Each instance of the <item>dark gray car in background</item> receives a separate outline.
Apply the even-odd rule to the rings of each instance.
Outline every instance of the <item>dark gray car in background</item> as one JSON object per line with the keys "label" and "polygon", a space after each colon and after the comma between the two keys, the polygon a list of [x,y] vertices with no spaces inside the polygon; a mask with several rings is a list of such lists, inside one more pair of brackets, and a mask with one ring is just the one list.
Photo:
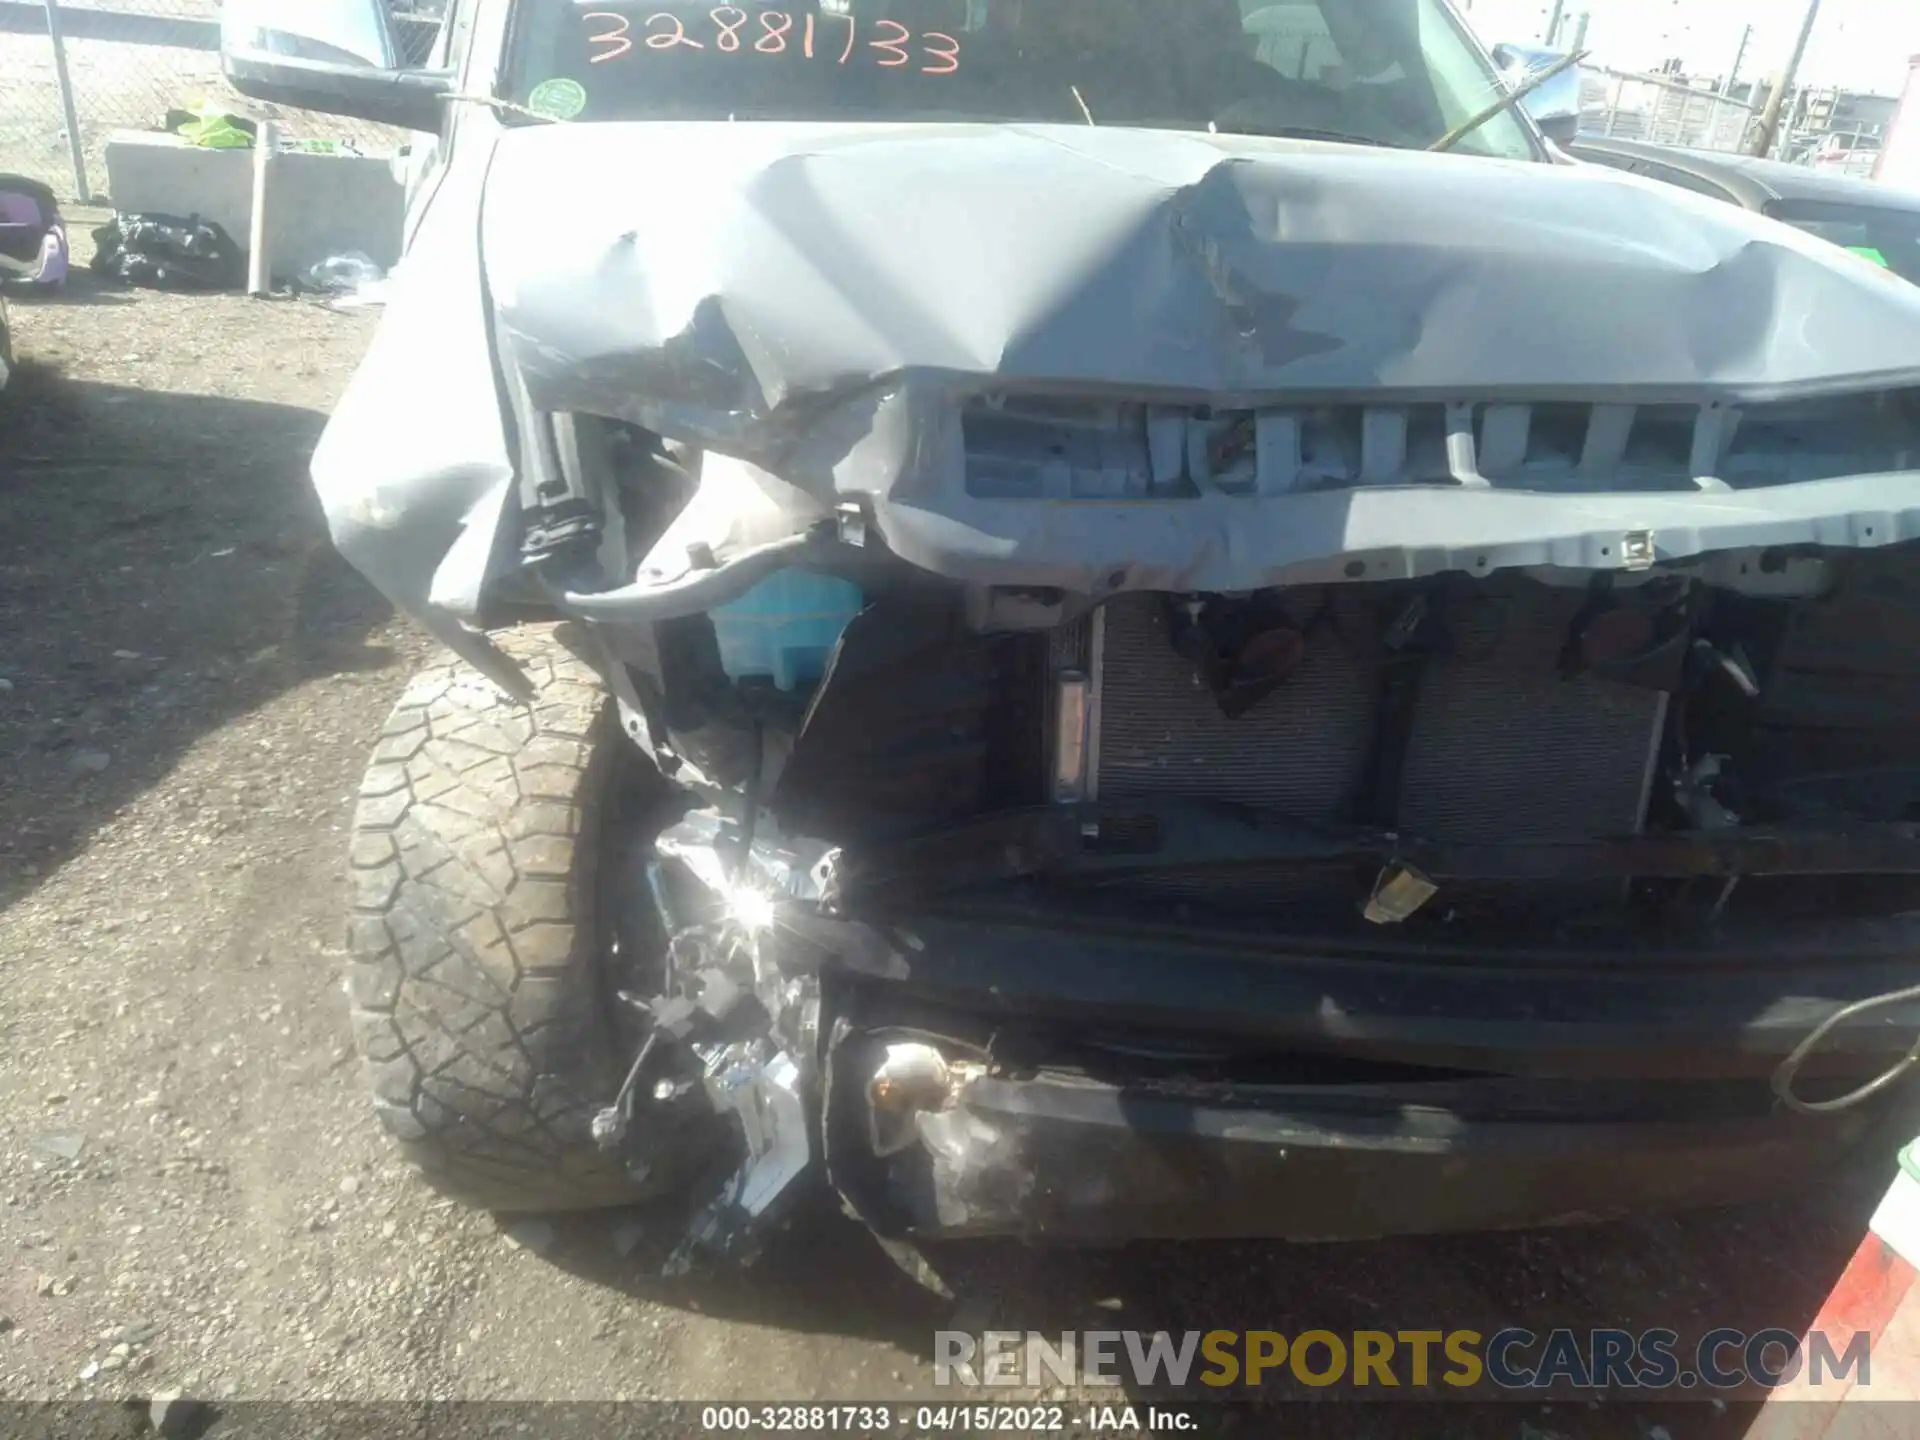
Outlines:
{"label": "dark gray car in background", "polygon": [[1580,161],[1622,170],[1732,204],[1783,222],[1857,253],[1911,282],[1920,284],[1920,195],[1864,179],[1827,174],[1804,167],[1747,156],[1614,139],[1586,138],[1566,145],[1567,152]]}

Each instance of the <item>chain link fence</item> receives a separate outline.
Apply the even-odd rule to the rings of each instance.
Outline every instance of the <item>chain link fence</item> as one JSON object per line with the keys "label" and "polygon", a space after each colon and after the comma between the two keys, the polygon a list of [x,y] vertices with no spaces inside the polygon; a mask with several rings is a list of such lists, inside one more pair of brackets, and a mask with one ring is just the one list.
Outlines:
{"label": "chain link fence", "polygon": [[[223,80],[218,51],[220,0],[0,0],[0,171],[23,174],[50,184],[63,199],[109,199],[104,148],[117,130],[163,130],[168,112],[208,102],[239,115],[274,118],[285,138],[339,141],[368,153],[389,153],[406,142],[406,132],[369,123],[262,104],[238,95]],[[425,62],[437,33],[436,5],[394,0],[396,37],[409,64]],[[73,143],[60,71],[62,58],[70,94]]]}
{"label": "chain link fence", "polygon": [[1710,81],[1691,82],[1589,66],[1582,88],[1582,134],[1709,150],[1732,152],[1740,149],[1756,117],[1747,101],[1719,94]]}

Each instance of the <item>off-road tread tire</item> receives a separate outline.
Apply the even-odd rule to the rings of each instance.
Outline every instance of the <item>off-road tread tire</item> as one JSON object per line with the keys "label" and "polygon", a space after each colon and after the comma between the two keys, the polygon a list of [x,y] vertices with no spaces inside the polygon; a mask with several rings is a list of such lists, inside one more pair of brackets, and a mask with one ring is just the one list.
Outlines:
{"label": "off-road tread tire", "polygon": [[592,1113],[615,1094],[620,1078],[602,987],[594,902],[600,802],[619,738],[611,698],[592,668],[561,645],[553,627],[541,625],[494,637],[528,672],[536,692],[529,706],[513,701],[467,663],[446,654],[412,679],[387,722],[362,785],[352,832],[348,993],[359,1052],[383,1126],[436,1189],[465,1203],[498,1211],[581,1209],[625,1203],[641,1193],[619,1162],[600,1153],[588,1133]]}

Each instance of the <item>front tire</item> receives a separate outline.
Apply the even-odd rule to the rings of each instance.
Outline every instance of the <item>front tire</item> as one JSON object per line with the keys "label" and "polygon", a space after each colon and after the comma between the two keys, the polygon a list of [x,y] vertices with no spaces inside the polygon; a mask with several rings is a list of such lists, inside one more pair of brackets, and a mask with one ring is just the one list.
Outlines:
{"label": "front tire", "polygon": [[596,902],[603,811],[620,740],[608,691],[590,666],[559,644],[560,632],[546,625],[494,637],[528,671],[536,694],[528,707],[515,702],[465,662],[447,655],[415,676],[391,714],[362,786],[353,826],[349,990],[356,1039],[381,1122],[432,1185],[464,1203],[499,1211],[582,1209],[631,1202],[648,1194],[588,1133],[592,1113],[612,1099],[624,1074],[608,1009]]}

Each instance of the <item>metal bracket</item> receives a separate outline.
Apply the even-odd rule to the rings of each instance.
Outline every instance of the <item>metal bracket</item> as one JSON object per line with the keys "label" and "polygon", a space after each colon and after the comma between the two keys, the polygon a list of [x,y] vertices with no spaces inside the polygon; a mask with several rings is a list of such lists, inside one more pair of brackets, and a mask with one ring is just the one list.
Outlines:
{"label": "metal bracket", "polygon": [[812,1162],[801,1070],[790,1054],[780,1050],[762,1063],[753,1058],[752,1046],[733,1046],[718,1056],[706,1086],[716,1110],[730,1111],[739,1118],[748,1153],[741,1165],[696,1217],[662,1269],[667,1276],[687,1274],[702,1249],[750,1260],[751,1232]]}

